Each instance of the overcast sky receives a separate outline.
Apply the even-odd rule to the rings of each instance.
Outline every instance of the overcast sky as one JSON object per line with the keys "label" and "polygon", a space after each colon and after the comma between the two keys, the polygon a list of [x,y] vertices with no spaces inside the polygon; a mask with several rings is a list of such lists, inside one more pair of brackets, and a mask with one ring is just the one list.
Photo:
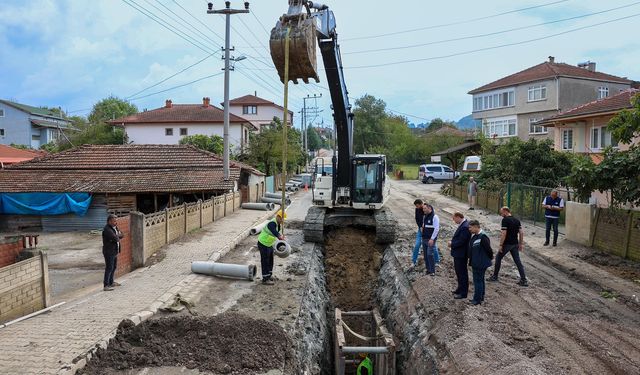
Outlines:
{"label": "overcast sky", "polygon": [[[472,112],[469,90],[544,61],[552,54],[558,62],[573,64],[588,60],[595,61],[599,71],[638,80],[640,76],[640,41],[637,30],[640,19],[640,1],[616,0],[438,1],[410,0],[399,2],[333,0],[327,4],[335,11],[347,86],[353,99],[368,93],[386,101],[390,110],[406,114],[411,122],[420,123],[436,117],[456,120]],[[86,115],[95,102],[111,94],[125,99],[210,56],[200,63],[168,80],[137,95],[132,101],[141,109],[159,108],[169,97],[175,103],[197,103],[206,95],[216,104],[223,100],[223,76],[219,75],[169,91],[135,99],[221,72],[223,64],[218,53],[224,33],[224,18],[207,14],[205,0],[69,0],[47,1],[3,0],[0,9],[0,97],[36,106],[59,106],[73,114]],[[286,0],[256,0],[251,3],[252,14],[233,15],[232,45],[236,46],[235,56],[246,55],[247,59],[238,63],[232,75],[231,98],[257,92],[260,97],[282,104],[282,87],[270,61],[267,32],[287,8]],[[323,111],[316,121],[330,122],[330,102],[322,70],[320,86],[299,85],[290,89],[291,110],[299,112],[305,95],[323,94],[318,106]],[[532,42],[474,52],[470,51],[532,40],[584,27],[588,28]],[[136,6],[170,23],[174,33],[130,6]],[[389,49],[417,44],[429,44],[413,48]],[[243,7],[243,1],[232,1],[233,8]],[[214,7],[224,7],[224,1],[215,0]],[[586,16],[556,23],[549,22],[579,16]],[[621,8],[590,16],[586,14]],[[188,35],[187,41],[176,34]],[[357,53],[377,49],[383,51]]]}

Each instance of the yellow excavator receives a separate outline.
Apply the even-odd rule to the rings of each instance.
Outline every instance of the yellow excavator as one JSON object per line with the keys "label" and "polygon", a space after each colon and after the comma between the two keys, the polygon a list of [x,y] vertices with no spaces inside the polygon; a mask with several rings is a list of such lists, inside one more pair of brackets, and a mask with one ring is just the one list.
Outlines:
{"label": "yellow excavator", "polygon": [[353,153],[353,128],[354,116],[352,112],[344,77],[334,15],[328,6],[313,1],[301,0],[289,0],[289,11],[281,17],[271,32],[270,41],[270,52],[281,81],[284,82],[286,38],[289,38],[289,79],[297,84],[299,79],[308,84],[310,79],[319,82],[316,51],[318,45],[323,59],[329,92],[331,96],[337,147],[332,158],[332,166],[316,165],[313,192],[313,205],[308,212],[304,225],[305,240],[311,242],[323,242],[325,229],[330,227],[357,226],[375,227],[377,243],[389,243],[395,241],[395,221],[388,210],[383,207],[390,195],[390,187],[386,179],[386,155],[368,154],[357,155]]}

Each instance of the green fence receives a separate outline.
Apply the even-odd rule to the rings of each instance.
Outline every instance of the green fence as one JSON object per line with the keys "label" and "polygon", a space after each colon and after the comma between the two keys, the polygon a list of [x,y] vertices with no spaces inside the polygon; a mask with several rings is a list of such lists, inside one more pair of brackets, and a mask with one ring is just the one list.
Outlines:
{"label": "green fence", "polygon": [[[506,206],[510,207],[512,214],[522,220],[531,221],[535,224],[544,223],[545,219],[544,214],[545,210],[542,206],[543,201],[551,192],[554,188],[535,186],[522,184],[508,183],[502,188],[495,191],[490,191],[479,189],[477,194],[476,203],[477,206],[491,211],[497,213],[502,206]],[[468,201],[467,192],[467,185],[463,186],[453,183],[450,190],[452,196],[464,202]],[[558,195],[566,201],[574,200],[575,195],[572,190],[556,188]],[[561,213],[559,224],[564,225],[565,221],[564,209]]]}

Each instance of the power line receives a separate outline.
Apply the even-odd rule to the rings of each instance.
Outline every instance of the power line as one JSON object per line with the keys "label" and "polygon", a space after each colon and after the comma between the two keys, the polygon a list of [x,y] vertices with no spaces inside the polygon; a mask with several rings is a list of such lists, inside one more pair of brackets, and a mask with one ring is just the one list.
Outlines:
{"label": "power line", "polygon": [[134,97],[139,94],[152,88],[157,86],[178,75],[203,62],[208,59],[212,56],[219,52],[220,51],[216,51],[216,52],[210,54],[193,64],[165,78],[158,82],[139,91],[127,97],[125,97],[125,100]]}
{"label": "power line", "polygon": [[533,28],[536,27],[558,23],[564,22],[572,20],[585,18],[618,10],[626,8],[640,4],[640,1],[618,7],[572,17],[545,22],[531,25],[518,27],[494,32],[482,34],[461,37],[441,40],[417,44],[394,47],[381,48],[348,52],[344,53],[345,55],[358,54],[377,52],[384,52],[393,50],[397,50],[414,48],[457,41],[473,39],[496,35]]}
{"label": "power line", "polygon": [[481,17],[448,23],[429,26],[411,29],[388,33],[366,36],[356,37],[343,39],[343,41],[348,41],[370,39],[401,34],[425,30],[440,28],[475,22],[478,21],[497,17],[509,14],[550,6],[562,3],[569,1],[570,0],[561,0],[539,5],[522,8]]}
{"label": "power line", "polygon": [[198,18],[186,9],[175,0],[172,0],[175,4],[188,14],[198,22],[201,24],[208,30],[216,36],[222,41],[225,39],[212,29],[205,23]]}
{"label": "power line", "polygon": [[128,99],[128,100],[133,101],[139,100],[148,97],[169,91],[171,91],[180,88],[211,78],[222,75],[223,73],[224,72],[220,72],[218,73],[217,73],[200,78],[186,83],[169,88],[159,91],[142,96]]}
{"label": "power line", "polygon": [[471,50],[450,54],[425,58],[398,61],[386,63],[366,65],[348,67],[344,67],[344,69],[360,69],[371,68],[419,62],[443,59],[453,57],[470,54],[478,52],[503,48],[518,45],[526,44],[559,36],[607,24],[615,22],[640,16],[640,12],[635,14],[610,20],[577,28],[572,29],[557,33],[541,37],[526,40],[517,42],[509,43],[488,47]]}

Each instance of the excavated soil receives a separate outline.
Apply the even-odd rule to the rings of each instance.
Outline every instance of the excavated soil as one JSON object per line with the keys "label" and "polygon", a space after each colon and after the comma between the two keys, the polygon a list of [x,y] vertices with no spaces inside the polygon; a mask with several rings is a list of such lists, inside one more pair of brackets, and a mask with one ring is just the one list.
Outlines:
{"label": "excavated soil", "polygon": [[289,345],[287,333],[277,324],[232,313],[224,313],[216,316],[191,318],[184,316],[146,321],[136,326],[130,321],[123,321],[118,328],[116,336],[110,342],[107,349],[99,349],[95,356],[80,373],[85,374],[113,374],[121,370],[146,367],[177,366],[223,374],[257,374],[280,368],[289,354]]}
{"label": "excavated soil", "polygon": [[330,232],[325,243],[325,264],[327,280],[327,285],[334,306],[346,311],[353,310],[372,310],[375,299],[375,293],[377,286],[378,273],[381,265],[383,249],[375,243],[375,233],[355,228],[339,228]]}

